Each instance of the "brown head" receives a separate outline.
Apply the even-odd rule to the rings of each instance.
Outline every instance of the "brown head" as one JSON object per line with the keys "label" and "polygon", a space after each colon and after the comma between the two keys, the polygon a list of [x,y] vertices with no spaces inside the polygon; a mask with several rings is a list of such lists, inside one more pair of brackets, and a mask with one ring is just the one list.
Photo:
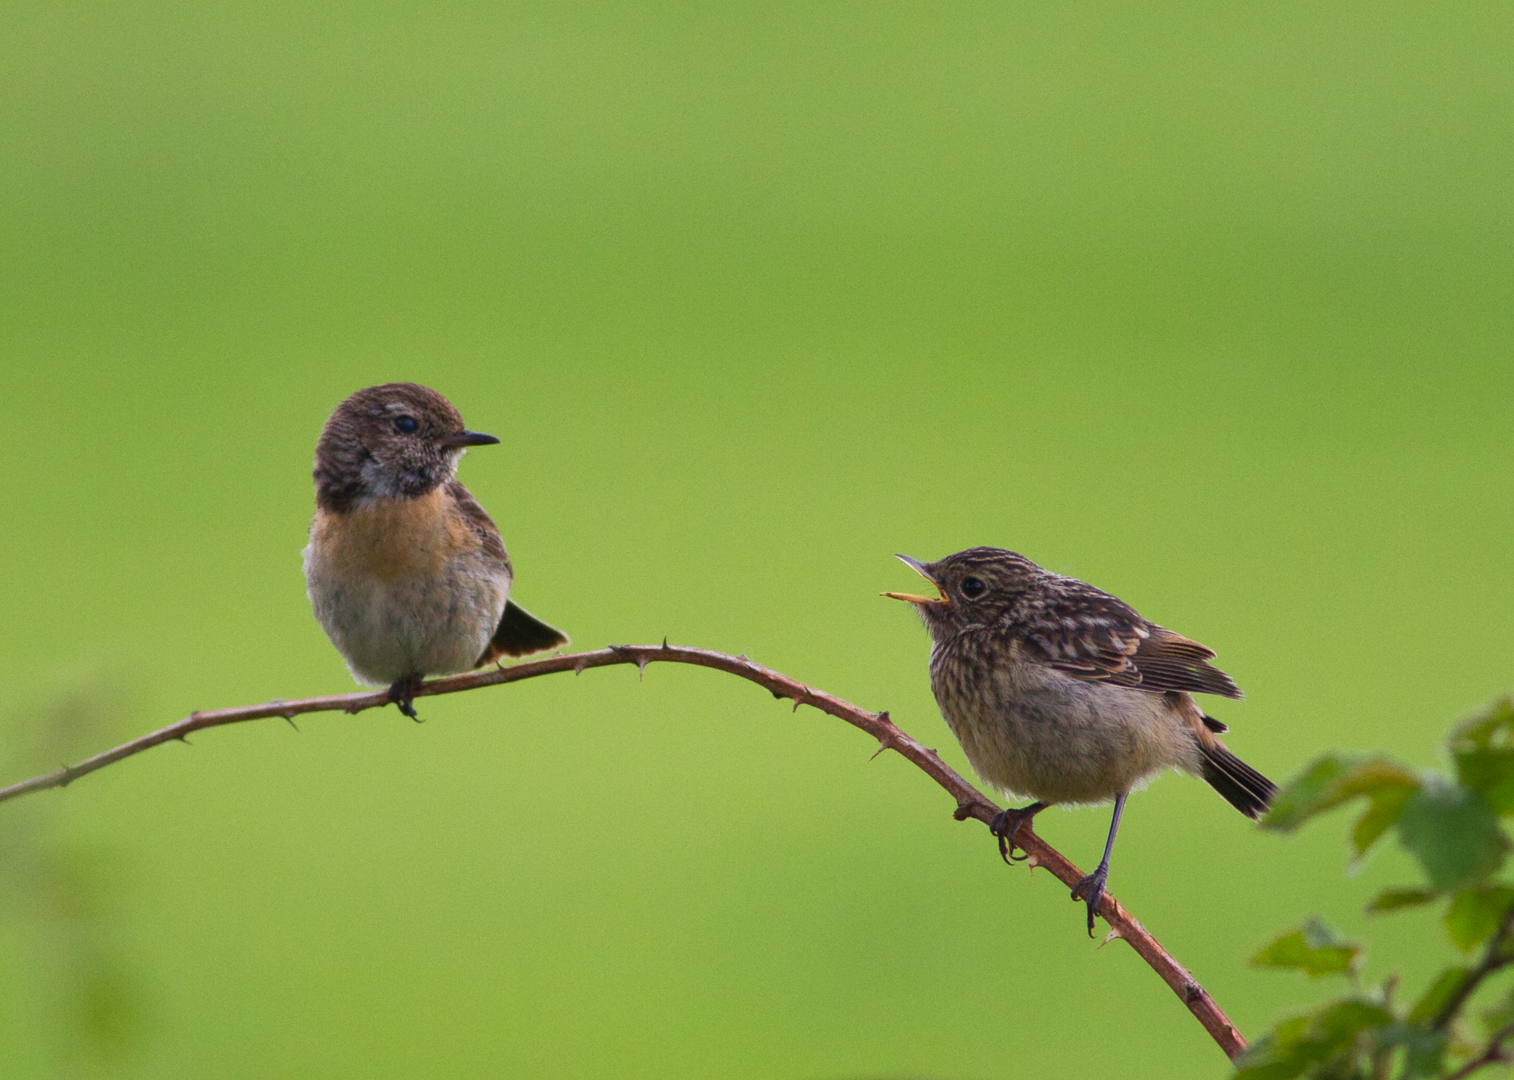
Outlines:
{"label": "brown head", "polygon": [[904,554],[897,557],[930,581],[939,593],[937,597],[891,592],[882,595],[912,603],[935,641],[944,640],[971,626],[989,625],[1003,621],[1028,595],[1058,577],[1015,552],[991,547],[977,547],[958,552],[931,563],[922,563]]}
{"label": "brown head", "polygon": [[340,513],[368,498],[414,498],[425,494],[453,478],[458,460],[467,447],[499,443],[495,437],[466,429],[459,413],[442,394],[414,383],[390,383],[359,390],[340,404],[327,421],[317,442],[314,474],[318,507]]}

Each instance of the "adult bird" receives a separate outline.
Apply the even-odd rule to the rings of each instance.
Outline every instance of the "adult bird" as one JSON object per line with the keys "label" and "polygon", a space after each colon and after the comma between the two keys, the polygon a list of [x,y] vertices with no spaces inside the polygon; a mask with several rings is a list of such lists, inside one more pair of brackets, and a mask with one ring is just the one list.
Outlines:
{"label": "adult bird", "polygon": [[514,569],[495,523],[456,477],[458,462],[467,448],[500,443],[497,437],[466,429],[458,410],[440,393],[415,383],[388,383],[359,390],[341,403],[326,421],[315,449],[316,508],[303,558],[307,589],[317,619],[359,683],[389,687],[389,697],[406,717],[417,719],[412,700],[425,676],[461,672],[506,656],[518,657],[568,644],[568,636],[522,609],[511,597]]}

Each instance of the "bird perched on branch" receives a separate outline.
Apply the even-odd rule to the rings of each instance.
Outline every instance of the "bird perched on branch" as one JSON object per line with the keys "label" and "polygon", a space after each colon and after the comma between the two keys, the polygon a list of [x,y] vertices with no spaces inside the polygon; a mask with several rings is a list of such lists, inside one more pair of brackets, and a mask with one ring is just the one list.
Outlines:
{"label": "bird perched on branch", "polygon": [[1047,805],[1115,803],[1103,859],[1071,894],[1086,903],[1090,933],[1108,876],[1110,856],[1126,800],[1131,790],[1168,767],[1201,777],[1235,808],[1254,820],[1269,806],[1276,786],[1233,754],[1215,737],[1227,727],[1202,711],[1192,693],[1243,696],[1228,675],[1208,663],[1216,654],[1205,646],[1144,619],[1126,603],[1079,580],[1052,573],[1013,551],[980,546],[928,563],[897,556],[937,587],[939,597],[884,593],[914,605],[933,639],[930,667],[932,689],[945,718],[979,776],[1006,793],[1036,800],[1024,808],[1001,812],[991,826],[1006,858],[1012,856],[1016,831]]}
{"label": "bird perched on branch", "polygon": [[318,621],[361,684],[389,687],[389,697],[406,717],[417,719],[411,699],[425,676],[463,671],[506,656],[518,657],[568,644],[567,636],[510,601],[513,568],[495,523],[454,475],[466,448],[499,443],[499,438],[466,429],[458,411],[441,393],[413,383],[391,383],[360,390],[341,403],[327,421],[317,442],[314,475],[317,506],[303,557],[308,594]]}

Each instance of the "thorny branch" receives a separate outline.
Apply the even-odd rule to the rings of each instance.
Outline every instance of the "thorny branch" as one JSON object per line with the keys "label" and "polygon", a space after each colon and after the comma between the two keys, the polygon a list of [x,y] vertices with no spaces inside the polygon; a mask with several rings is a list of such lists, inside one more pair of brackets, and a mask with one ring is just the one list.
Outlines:
{"label": "thorny branch", "polygon": [[[974,818],[988,825],[1000,808],[944,763],[938,755],[893,724],[887,712],[871,712],[741,657],[697,648],[670,645],[613,645],[600,650],[528,660],[518,664],[432,680],[416,690],[416,697],[454,693],[553,673],[632,663],[642,670],[651,662],[673,662],[717,669],[754,682],[777,697],[819,709],[868,733],[879,742],[879,752],[892,749],[924,771],[956,800],[956,819]],[[355,713],[389,704],[386,691],[311,698],[192,713],[184,719],[73,764],[0,789],[0,803],[34,791],[66,786],[83,776],[161,744],[184,738],[195,731],[244,721],[330,711]],[[1228,1057],[1233,1059],[1247,1046],[1243,1037],[1205,990],[1113,896],[1105,892],[1098,912],[1111,926],[1108,939],[1124,939],[1178,996]],[[1026,852],[1029,867],[1041,866],[1070,888],[1084,877],[1081,871],[1037,835],[1028,821],[1015,837],[1015,846]]]}

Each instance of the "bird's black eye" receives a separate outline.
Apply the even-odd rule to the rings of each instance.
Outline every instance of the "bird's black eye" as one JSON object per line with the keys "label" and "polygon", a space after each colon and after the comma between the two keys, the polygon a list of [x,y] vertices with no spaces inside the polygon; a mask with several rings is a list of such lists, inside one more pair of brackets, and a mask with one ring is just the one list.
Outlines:
{"label": "bird's black eye", "polygon": [[978,597],[986,591],[986,584],[980,579],[976,577],[967,577],[961,583],[959,587],[962,594],[969,599]]}
{"label": "bird's black eye", "polygon": [[411,434],[417,431],[419,425],[416,419],[407,415],[403,415],[395,418],[394,425],[397,431],[404,434]]}

